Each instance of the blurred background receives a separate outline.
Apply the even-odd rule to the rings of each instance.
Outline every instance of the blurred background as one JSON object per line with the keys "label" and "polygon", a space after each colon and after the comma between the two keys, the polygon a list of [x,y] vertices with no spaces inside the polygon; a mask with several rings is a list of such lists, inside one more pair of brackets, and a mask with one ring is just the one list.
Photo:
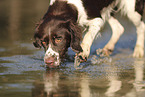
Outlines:
{"label": "blurred background", "polygon": [[[42,0],[44,1],[36,0],[0,0],[0,52],[0,56],[5,55],[20,54],[24,54],[31,53],[28,49],[27,52],[23,52],[23,49],[27,50],[24,45],[31,42],[31,44],[33,40],[33,36],[35,29],[35,25],[43,16],[47,10],[49,5],[49,0]],[[32,46],[30,45],[26,47],[28,48],[32,48]],[[20,45],[21,43],[24,47],[19,47]],[[5,52],[1,52],[4,50],[5,50]],[[12,49],[13,49],[13,51],[9,50]]]}

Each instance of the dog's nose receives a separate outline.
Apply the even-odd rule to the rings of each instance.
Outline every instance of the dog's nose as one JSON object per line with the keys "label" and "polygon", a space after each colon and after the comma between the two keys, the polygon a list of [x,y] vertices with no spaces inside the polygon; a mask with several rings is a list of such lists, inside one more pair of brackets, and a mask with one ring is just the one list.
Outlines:
{"label": "dog's nose", "polygon": [[55,60],[56,62],[55,57],[46,57],[48,58],[44,58],[44,61],[46,65],[46,67],[50,68],[54,68],[58,66],[58,64],[56,64]]}
{"label": "dog's nose", "polygon": [[44,61],[46,64],[46,65],[53,66],[54,65],[54,61],[55,61],[54,57],[48,57],[50,58],[45,58]]}

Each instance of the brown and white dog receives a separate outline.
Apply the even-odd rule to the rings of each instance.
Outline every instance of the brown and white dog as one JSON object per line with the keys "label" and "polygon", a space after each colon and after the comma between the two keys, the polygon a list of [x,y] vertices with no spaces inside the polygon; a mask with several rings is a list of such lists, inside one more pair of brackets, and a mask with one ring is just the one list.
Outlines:
{"label": "brown and white dog", "polygon": [[[119,12],[120,10],[121,14],[126,15],[132,23],[136,26],[137,34],[137,40],[133,55],[135,57],[143,57],[144,55],[144,31],[145,33],[144,23],[142,20],[143,11],[144,7],[144,0],[51,0],[50,3],[48,10],[38,25],[37,25],[34,37],[36,41],[34,42],[34,46],[39,48],[43,46],[46,52],[45,55],[44,60],[48,67],[55,67],[60,65],[60,63],[65,56],[65,54],[68,48],[71,47],[73,51],[77,53],[82,61],[87,59],[90,53],[90,48],[95,37],[100,30],[103,26],[106,21],[109,23],[112,29],[112,36],[110,40],[103,49],[105,53],[109,53],[109,52],[114,50],[114,47],[119,38],[122,34],[124,31],[124,29],[120,23],[113,17],[113,13]],[[82,32],[81,28],[84,27],[88,28],[86,33],[81,42]]]}

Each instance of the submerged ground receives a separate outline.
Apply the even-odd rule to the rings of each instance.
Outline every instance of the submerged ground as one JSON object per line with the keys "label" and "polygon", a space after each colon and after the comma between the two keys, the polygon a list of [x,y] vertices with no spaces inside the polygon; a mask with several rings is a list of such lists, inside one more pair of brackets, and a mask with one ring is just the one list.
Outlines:
{"label": "submerged ground", "polygon": [[[120,22],[125,28],[125,32],[120,39],[116,46],[115,50],[112,55],[108,58],[103,59],[99,63],[100,58],[93,59],[96,55],[95,50],[99,48],[103,48],[109,39],[111,35],[111,30],[107,23],[102,31],[101,36],[95,39],[92,48],[88,63],[83,64],[83,68],[79,70],[74,69],[74,64],[72,60],[65,62],[60,68],[56,69],[45,69],[43,59],[44,53],[43,49],[38,50],[32,46],[33,36],[35,25],[44,14],[46,12],[48,5],[49,0],[42,0],[44,1],[36,0],[1,0],[0,3],[0,97],[145,97],[145,66],[145,58],[133,58],[132,55],[134,46],[136,41],[136,37],[135,28],[132,23],[128,21],[126,17],[118,17],[120,14],[116,15]],[[70,58],[74,58],[74,53],[70,48],[68,52]]]}

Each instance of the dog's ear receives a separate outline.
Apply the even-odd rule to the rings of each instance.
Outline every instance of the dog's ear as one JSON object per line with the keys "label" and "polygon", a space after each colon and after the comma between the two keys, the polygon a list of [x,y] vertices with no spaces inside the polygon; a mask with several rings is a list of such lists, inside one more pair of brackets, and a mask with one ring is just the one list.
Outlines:
{"label": "dog's ear", "polygon": [[42,22],[45,20],[41,19],[40,22],[39,21],[36,25],[34,36],[35,42],[34,40],[33,45],[37,48],[41,48],[43,46],[42,43],[43,38],[44,34],[44,32],[43,34],[44,30],[43,32],[45,24]]}
{"label": "dog's ear", "polygon": [[37,38],[36,38],[34,42],[33,41],[33,45],[37,48],[41,48],[42,46],[41,40]]}
{"label": "dog's ear", "polygon": [[75,24],[71,22],[69,22],[69,31],[71,35],[71,41],[70,46],[74,52],[78,53],[83,51],[81,45],[80,47],[80,43],[82,38],[82,32],[80,26],[77,25],[79,24]]}

